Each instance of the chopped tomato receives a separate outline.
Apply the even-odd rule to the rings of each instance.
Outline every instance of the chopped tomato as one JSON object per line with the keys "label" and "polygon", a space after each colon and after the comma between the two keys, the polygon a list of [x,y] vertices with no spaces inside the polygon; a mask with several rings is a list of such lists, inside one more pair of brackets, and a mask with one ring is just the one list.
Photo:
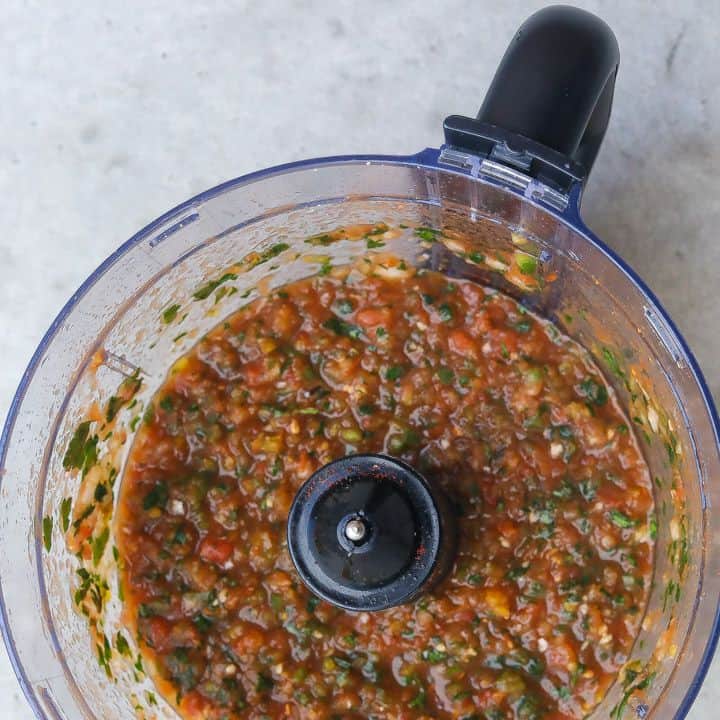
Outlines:
{"label": "chopped tomato", "polygon": [[221,538],[207,537],[200,543],[199,554],[202,559],[215,564],[222,565],[229,560],[233,552],[234,544]]}

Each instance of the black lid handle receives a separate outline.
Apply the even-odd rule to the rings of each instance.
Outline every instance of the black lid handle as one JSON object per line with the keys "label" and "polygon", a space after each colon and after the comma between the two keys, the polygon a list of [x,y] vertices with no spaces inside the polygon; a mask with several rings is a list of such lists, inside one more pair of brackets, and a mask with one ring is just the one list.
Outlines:
{"label": "black lid handle", "polygon": [[477,117],[481,121],[496,125],[536,141],[563,154],[580,163],[589,174],[608,125],[619,58],[619,50],[616,38],[608,25],[595,15],[575,7],[557,5],[545,8],[534,14],[520,27],[503,58]]}
{"label": "black lid handle", "polygon": [[[512,40],[499,66],[476,120],[460,123],[456,116],[447,119],[445,127],[448,144],[462,147],[461,130],[475,123],[468,146],[477,149],[479,136],[507,139],[510,150],[526,152],[557,167],[558,159],[565,158],[575,178],[584,180],[591,170],[609,121],[619,57],[618,43],[610,27],[595,15],[575,7],[556,5],[540,10],[523,23]],[[550,150],[546,159],[542,157],[544,147]]]}

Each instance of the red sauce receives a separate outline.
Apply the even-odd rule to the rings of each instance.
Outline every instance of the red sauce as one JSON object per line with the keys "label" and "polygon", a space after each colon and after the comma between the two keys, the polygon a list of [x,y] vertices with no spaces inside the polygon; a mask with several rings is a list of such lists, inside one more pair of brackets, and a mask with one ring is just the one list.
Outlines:
{"label": "red sauce", "polygon": [[[118,539],[128,621],[162,693],[187,718],[437,718],[551,720],[584,717],[600,701],[629,654],[645,608],[653,557],[653,498],[648,470],[613,394],[583,350],[509,298],[473,284],[428,272],[395,281],[370,276],[355,284],[331,277],[317,277],[290,285],[243,308],[211,332],[170,372],[137,434],[121,489]],[[441,484],[460,509],[458,555],[452,572],[436,589],[411,604],[376,613],[347,613],[313,597],[297,577],[286,548],[285,522],[294,494],[311,473],[332,459],[354,452],[384,452],[404,459]]]}

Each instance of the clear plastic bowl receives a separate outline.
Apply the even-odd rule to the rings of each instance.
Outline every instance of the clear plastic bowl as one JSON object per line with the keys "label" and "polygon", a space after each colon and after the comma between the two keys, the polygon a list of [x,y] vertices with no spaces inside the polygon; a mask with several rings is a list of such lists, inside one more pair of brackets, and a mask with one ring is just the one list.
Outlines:
{"label": "clear plastic bowl", "polygon": [[[656,299],[633,272],[584,227],[577,210],[578,190],[565,210],[556,210],[531,195],[438,164],[438,151],[427,150],[414,157],[339,157],[282,166],[234,180],[196,197],[158,219],[128,241],[93,273],[60,312],[31,360],[10,409],[0,445],[0,624],[17,676],[37,718],[57,720],[131,718],[148,703],[150,684],[134,680],[131,663],[114,656],[112,681],[99,665],[85,621],[73,608],[76,560],[66,549],[56,521],[51,552],[43,549],[43,517],[56,514],[62,498],[74,495],[79,479],[62,470],[62,457],[69,438],[93,400],[104,404],[124,377],[141,367],[145,380],[140,400],[151,397],[169,367],[203,332],[256,296],[242,292],[262,281],[274,286],[317,272],[317,261],[302,257],[271,270],[266,263],[236,280],[240,291],[223,299],[211,313],[204,303],[189,303],[190,311],[181,328],[189,334],[177,340],[159,320],[162,309],[173,303],[186,304],[197,287],[249,252],[285,241],[306,255],[305,236],[354,222],[406,223],[460,229],[482,250],[514,249],[512,230],[530,238],[529,248],[538,253],[545,276],[558,278],[537,292],[521,293],[499,273],[477,267],[437,247],[427,263],[452,275],[469,277],[518,295],[586,346],[596,356],[622,399],[644,424],[637,427],[652,474],[657,478],[658,554],[648,611],[628,668],[592,717],[682,718],[687,713],[711,660],[717,639],[720,586],[719,520],[711,509],[720,503],[718,421],[707,387],[692,355]],[[119,600],[109,603],[104,632],[112,640],[119,624]],[[344,244],[321,249],[336,265],[351,259],[354,251]],[[174,712],[160,701],[148,716],[174,717]],[[114,593],[117,585],[112,572],[108,580]],[[105,359],[95,368],[100,349]]]}

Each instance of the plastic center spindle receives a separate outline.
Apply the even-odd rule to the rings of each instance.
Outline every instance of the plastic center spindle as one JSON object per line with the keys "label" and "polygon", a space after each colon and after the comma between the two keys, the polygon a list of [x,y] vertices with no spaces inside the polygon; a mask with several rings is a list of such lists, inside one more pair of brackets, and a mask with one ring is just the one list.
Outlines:
{"label": "plastic center spindle", "polygon": [[358,611],[380,610],[411,601],[438,582],[451,567],[454,557],[456,537],[455,519],[444,494],[404,462],[387,456],[370,454],[349,456],[330,463],[316,472],[298,491],[290,511],[288,523],[288,545],[293,562],[303,581],[313,593],[341,608]]}

